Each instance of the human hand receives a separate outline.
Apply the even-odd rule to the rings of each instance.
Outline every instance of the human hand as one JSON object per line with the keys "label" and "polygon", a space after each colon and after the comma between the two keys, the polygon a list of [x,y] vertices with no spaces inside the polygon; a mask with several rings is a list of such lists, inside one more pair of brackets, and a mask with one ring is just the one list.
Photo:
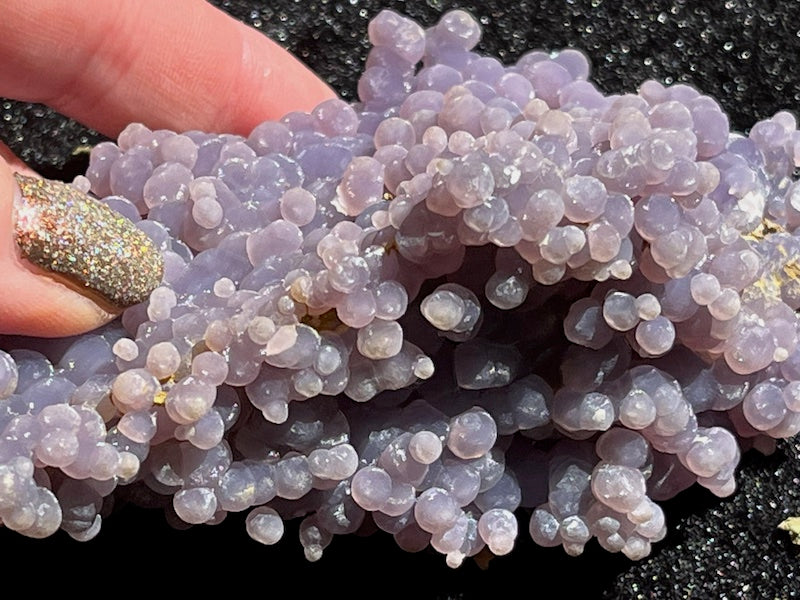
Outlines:
{"label": "human hand", "polygon": [[[225,131],[247,135],[256,124],[294,110],[309,110],[334,93],[295,58],[260,33],[241,24],[203,0],[121,0],[111,3],[100,0],[5,0],[0,25],[0,96],[45,104],[109,136],[116,136],[128,122],[139,121],[154,129]],[[85,207],[91,215],[83,240],[69,242],[89,247],[104,246],[104,252],[85,268],[83,277],[53,275],[53,258],[43,260],[39,250],[49,243],[42,222],[72,230],[77,227],[74,210],[65,208],[75,192],[71,188],[14,177],[13,172],[33,174],[0,142],[0,245],[0,277],[4,283],[4,293],[0,295],[0,332],[52,337],[83,332],[107,322],[127,303],[142,296],[157,284],[158,255],[128,222],[118,224],[121,230],[97,225],[113,215],[95,213],[98,203],[89,200]],[[127,297],[115,296],[107,276],[97,275],[100,271],[136,281]],[[62,201],[50,203],[38,197],[62,195]],[[40,206],[48,210],[43,218]]]}

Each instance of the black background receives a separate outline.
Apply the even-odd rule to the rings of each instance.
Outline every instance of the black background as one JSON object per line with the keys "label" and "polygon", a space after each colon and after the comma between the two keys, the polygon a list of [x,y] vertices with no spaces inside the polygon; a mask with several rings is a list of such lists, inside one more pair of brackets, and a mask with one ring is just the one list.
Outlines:
{"label": "black background", "polygon": [[[55,585],[85,589],[94,582],[112,594],[112,587],[142,594],[165,586],[176,591],[211,590],[217,582],[233,593],[273,596],[278,585],[292,596],[458,598],[520,597],[611,598],[791,598],[800,596],[798,549],[775,526],[787,516],[800,513],[800,444],[782,441],[773,456],[745,455],[738,479],[741,487],[732,498],[719,500],[703,489],[692,489],[665,505],[670,532],[649,558],[634,564],[623,556],[606,554],[593,542],[582,557],[569,558],[559,549],[538,549],[524,530],[513,554],[492,561],[484,571],[472,562],[452,571],[436,553],[404,554],[387,535],[336,538],[319,563],[309,564],[303,559],[295,523],[278,546],[266,548],[250,540],[244,531],[243,515],[230,515],[223,524],[176,532],[167,525],[162,512],[120,505],[94,540],[81,545],[60,532],[48,540],[30,540],[0,529],[3,580],[29,574],[35,587]],[[606,93],[632,91],[648,77],[667,83],[686,82],[717,98],[730,116],[733,129],[743,131],[782,108],[800,112],[800,1],[713,0],[706,3],[591,0],[457,2],[430,0],[426,2],[233,0],[214,4],[261,30],[294,52],[347,99],[354,98],[357,78],[366,58],[366,23],[383,7],[393,8],[431,26],[448,8],[464,8],[480,19],[485,31],[479,50],[509,63],[530,49],[581,48],[590,56],[593,66],[592,77]],[[75,149],[103,138],[41,107],[0,100],[0,139],[45,176],[69,179],[86,168],[86,157]]]}

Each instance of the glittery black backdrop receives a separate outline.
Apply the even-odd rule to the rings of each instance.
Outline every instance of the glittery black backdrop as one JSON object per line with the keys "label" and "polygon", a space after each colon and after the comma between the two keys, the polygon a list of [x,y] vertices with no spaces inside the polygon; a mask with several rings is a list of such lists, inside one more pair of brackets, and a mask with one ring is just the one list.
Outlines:
{"label": "glittery black backdrop", "polygon": [[[125,506],[105,522],[101,534],[93,541],[81,545],[60,534],[39,542],[0,530],[4,578],[29,567],[55,576],[36,579],[36,583],[65,581],[56,575],[68,576],[79,589],[91,584],[114,585],[114,581],[145,593],[163,585],[188,591],[215,581],[237,594],[273,595],[278,585],[288,585],[293,597],[332,596],[392,598],[402,594],[418,598],[495,598],[504,594],[535,597],[654,599],[693,598],[792,598],[800,596],[798,550],[774,526],[790,514],[800,514],[800,444],[784,441],[772,457],[746,455],[739,476],[740,488],[732,498],[719,500],[703,489],[693,489],[665,505],[670,533],[647,560],[636,563],[605,553],[593,542],[582,557],[567,558],[560,549],[540,549],[523,532],[512,555],[493,560],[486,571],[471,563],[453,572],[435,552],[406,555],[386,536],[336,538],[319,564],[306,564],[293,527],[277,547],[264,548],[246,537],[242,515],[232,515],[221,525],[178,532],[168,528],[161,513]],[[357,0],[226,0],[213,2],[236,17],[260,29],[297,54],[346,98],[353,98],[357,79],[367,53],[366,25],[380,8],[391,7],[430,26],[443,11],[457,7],[471,11],[485,27],[479,50],[510,62],[530,49],[572,46],[588,52],[594,66],[592,78],[607,92],[634,90],[644,79],[690,83],[717,98],[730,115],[733,128],[741,130],[783,108],[800,113],[800,1],[745,0],[667,1],[562,0],[462,2],[435,0],[416,2]],[[85,156],[73,150],[102,138],[44,108],[0,100],[0,138],[42,174],[68,179],[85,169]]]}

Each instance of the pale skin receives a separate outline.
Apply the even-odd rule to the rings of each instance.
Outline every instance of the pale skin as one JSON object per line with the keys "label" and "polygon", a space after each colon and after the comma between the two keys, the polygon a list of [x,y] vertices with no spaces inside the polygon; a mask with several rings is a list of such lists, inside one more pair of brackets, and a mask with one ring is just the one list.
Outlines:
{"label": "pale skin", "polygon": [[[130,122],[141,122],[150,127],[184,131],[192,129],[246,134],[263,120],[276,119],[293,110],[309,110],[335,94],[295,58],[259,32],[235,20],[203,0],[117,0],[113,3],[102,0],[4,0],[0,32],[0,96],[45,104],[113,138]],[[39,273],[18,258],[12,233],[13,171],[31,172],[0,142],[0,279],[3,283],[0,298],[0,332],[50,337],[69,335],[91,330],[116,316],[67,286]]]}

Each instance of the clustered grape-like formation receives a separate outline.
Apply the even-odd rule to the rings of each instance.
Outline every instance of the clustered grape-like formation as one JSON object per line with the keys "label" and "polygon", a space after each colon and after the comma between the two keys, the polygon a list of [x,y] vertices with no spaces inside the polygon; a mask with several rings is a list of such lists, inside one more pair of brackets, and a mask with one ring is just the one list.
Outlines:
{"label": "clustered grape-like formation", "polygon": [[731,132],[719,104],[688,86],[645,82],[636,94],[604,96],[588,79],[590,65],[579,51],[531,52],[509,67],[472,51],[481,29],[464,11],[450,12],[429,30],[386,10],[368,26],[372,48],[354,105],[338,100],[258,126],[249,137],[157,131],[131,124],[117,140],[94,148],[87,176],[74,182],[133,220],[161,247],[166,277],[147,302],[125,311],[120,321],[65,346],[37,340],[0,354],[0,521],[26,536],[47,537],[60,528],[80,541],[98,534],[105,498],[126,485],[188,524],[217,523],[231,511],[248,511],[247,533],[270,545],[282,538],[284,520],[304,516],[299,537],[308,560],[317,560],[334,535],[352,533],[371,521],[410,552],[433,546],[453,568],[485,547],[498,556],[511,551],[521,524],[538,544],[579,554],[593,537],[606,549],[640,560],[666,532],[664,514],[658,504],[696,482],[722,497],[733,493],[741,448],[770,449],[773,440],[800,432],[800,354],[796,311],[800,305],[800,187],[792,176],[800,161],[800,137],[793,116],[784,112],[755,125],[747,138]]}

